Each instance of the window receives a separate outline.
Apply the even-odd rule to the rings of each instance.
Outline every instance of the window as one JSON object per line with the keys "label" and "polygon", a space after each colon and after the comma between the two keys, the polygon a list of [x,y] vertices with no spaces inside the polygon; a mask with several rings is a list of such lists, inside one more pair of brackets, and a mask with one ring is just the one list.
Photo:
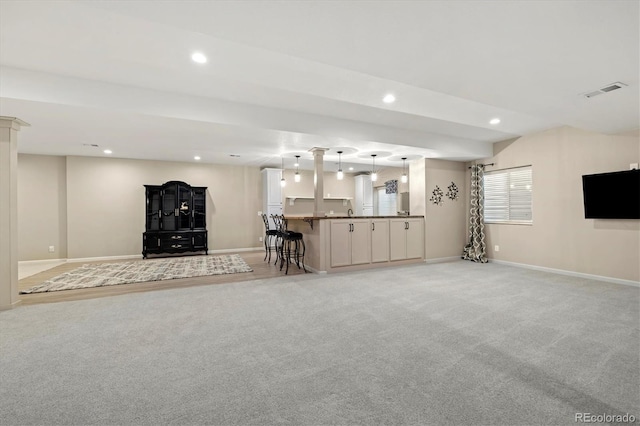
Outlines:
{"label": "window", "polygon": [[398,195],[395,193],[387,194],[385,187],[380,187],[382,188],[377,188],[377,214],[380,215],[392,216],[397,215],[396,196]]}
{"label": "window", "polygon": [[517,223],[528,224],[532,223],[532,170],[531,166],[527,166],[517,168],[488,172],[484,176],[484,223]]}

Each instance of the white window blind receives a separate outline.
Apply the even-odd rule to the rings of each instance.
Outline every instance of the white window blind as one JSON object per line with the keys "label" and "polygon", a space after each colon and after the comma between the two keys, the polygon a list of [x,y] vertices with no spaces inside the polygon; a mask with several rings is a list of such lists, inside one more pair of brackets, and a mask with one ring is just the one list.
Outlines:
{"label": "white window blind", "polygon": [[532,223],[532,170],[531,166],[488,172],[484,176],[484,221],[487,223],[497,222]]}
{"label": "white window blind", "polygon": [[387,194],[385,188],[384,187],[377,189],[378,215],[383,215],[390,216],[397,215],[396,197],[397,193]]}

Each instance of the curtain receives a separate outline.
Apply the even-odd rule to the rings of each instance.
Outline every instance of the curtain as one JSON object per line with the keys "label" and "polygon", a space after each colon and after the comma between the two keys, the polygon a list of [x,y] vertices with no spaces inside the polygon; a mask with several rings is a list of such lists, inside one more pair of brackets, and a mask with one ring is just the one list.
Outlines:
{"label": "curtain", "polygon": [[469,225],[469,239],[468,244],[464,247],[462,257],[463,259],[481,263],[487,263],[485,238],[484,231],[484,215],[483,211],[484,207],[483,185],[484,165],[480,164],[471,166],[470,222]]}

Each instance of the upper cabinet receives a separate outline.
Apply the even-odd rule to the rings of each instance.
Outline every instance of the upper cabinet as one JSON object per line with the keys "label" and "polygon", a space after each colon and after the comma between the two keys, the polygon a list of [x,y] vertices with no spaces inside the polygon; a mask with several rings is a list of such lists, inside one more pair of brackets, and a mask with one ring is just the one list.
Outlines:
{"label": "upper cabinet", "polygon": [[263,191],[262,195],[264,204],[271,205],[277,204],[282,205],[282,188],[280,185],[280,179],[282,179],[282,169],[262,169],[262,185]]}
{"label": "upper cabinet", "polygon": [[270,229],[275,229],[275,224],[271,218],[272,215],[279,215],[283,214],[282,189],[280,182],[282,175],[282,170],[278,169],[266,168],[261,171],[263,183],[263,199],[262,212],[268,215]]}
{"label": "upper cabinet", "polygon": [[280,181],[282,177],[282,169],[272,169],[268,168],[262,170],[263,182],[263,204],[268,205],[282,205],[282,188],[280,184]]}
{"label": "upper cabinet", "polygon": [[355,211],[355,215],[362,215],[366,216],[373,215],[373,188],[370,175],[359,175],[354,177],[355,183],[355,203],[354,207]]}

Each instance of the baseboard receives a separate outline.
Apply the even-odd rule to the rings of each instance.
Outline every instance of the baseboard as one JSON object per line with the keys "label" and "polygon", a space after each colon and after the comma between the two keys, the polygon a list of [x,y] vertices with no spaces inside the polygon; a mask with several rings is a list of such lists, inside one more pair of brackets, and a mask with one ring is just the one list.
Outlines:
{"label": "baseboard", "polygon": [[123,260],[129,260],[142,259],[142,254],[138,255],[130,255],[108,256],[97,257],[77,258],[72,258],[65,260],[69,263],[90,262],[100,261]]}
{"label": "baseboard", "polygon": [[429,264],[438,263],[443,263],[448,262],[461,260],[461,256],[459,255],[457,256],[439,258],[427,259],[426,258],[425,263]]}
{"label": "baseboard", "polygon": [[262,247],[244,248],[226,249],[212,250],[208,250],[208,254],[224,254],[241,252],[260,251],[260,250],[264,251],[264,246],[260,246]]}
{"label": "baseboard", "polygon": [[611,277],[588,274],[565,270],[532,265],[519,263],[493,259],[489,259],[490,262],[500,264],[528,269],[537,270],[570,276],[595,280],[636,287],[640,287],[640,282],[636,281],[615,278]]}
{"label": "baseboard", "polygon": [[21,304],[22,300],[18,300],[8,305],[0,305],[0,311],[4,311],[13,309],[17,307]]}
{"label": "baseboard", "polygon": [[20,267],[21,265],[28,266],[32,266],[45,265],[51,263],[57,263],[64,262],[62,263],[69,261],[66,259],[46,259],[44,260],[35,260],[19,261],[18,264]]}
{"label": "baseboard", "polygon": [[305,264],[304,267],[305,265],[306,270],[307,270],[313,273],[320,274],[327,274],[327,271],[321,271],[317,269]]}

